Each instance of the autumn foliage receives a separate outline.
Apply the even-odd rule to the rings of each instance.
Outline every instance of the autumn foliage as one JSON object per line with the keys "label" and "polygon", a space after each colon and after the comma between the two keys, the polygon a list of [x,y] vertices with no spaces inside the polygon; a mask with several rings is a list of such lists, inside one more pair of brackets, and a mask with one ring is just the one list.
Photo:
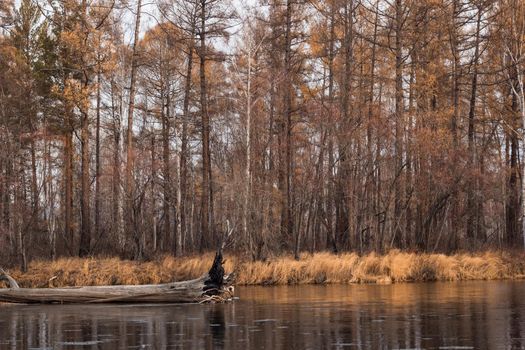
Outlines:
{"label": "autumn foliage", "polygon": [[[140,1],[23,0],[2,2],[0,10],[0,264],[42,270],[33,260],[57,261],[36,280],[41,283],[61,269],[65,283],[151,283],[190,275],[189,270],[202,271],[186,257],[178,272],[168,272],[179,257],[215,250],[227,232],[234,231],[229,249],[242,261],[241,283],[331,282],[428,280],[513,277],[520,274],[502,253],[483,253],[479,259],[462,252],[520,250],[524,245],[523,123],[525,119],[525,3],[520,0],[485,1],[463,0],[374,0],[254,1],[236,8],[228,2],[216,0],[159,0],[145,4]],[[73,257],[115,256],[125,260],[75,260]],[[269,264],[264,261],[286,253],[299,260],[278,259]],[[79,269],[73,277],[61,265],[69,264]],[[153,260],[161,265],[136,263],[128,260]],[[100,265],[96,278],[85,272]],[[125,269],[114,276],[109,266]],[[152,277],[145,277],[139,266],[147,269]]]}

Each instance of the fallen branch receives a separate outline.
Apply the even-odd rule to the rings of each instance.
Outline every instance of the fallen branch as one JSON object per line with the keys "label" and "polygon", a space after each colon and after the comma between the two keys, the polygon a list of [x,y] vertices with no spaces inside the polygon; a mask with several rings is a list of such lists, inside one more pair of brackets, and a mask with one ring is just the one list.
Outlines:
{"label": "fallen branch", "polygon": [[60,288],[20,288],[14,279],[0,269],[0,279],[9,282],[10,288],[0,289],[0,302],[23,303],[125,303],[167,303],[190,302],[223,302],[230,299],[233,295],[233,280],[230,275],[224,276],[223,262],[221,248],[216,253],[214,261],[208,273],[201,277],[193,280],[153,285],[140,285],[92,286]]}

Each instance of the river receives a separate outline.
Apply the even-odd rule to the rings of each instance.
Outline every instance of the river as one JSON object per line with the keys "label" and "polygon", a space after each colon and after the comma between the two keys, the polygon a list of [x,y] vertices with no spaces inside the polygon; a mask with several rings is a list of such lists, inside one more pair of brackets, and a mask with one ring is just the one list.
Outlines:
{"label": "river", "polygon": [[481,281],[469,282],[379,285],[346,285],[259,287],[238,287],[236,293],[239,299],[227,304],[205,305],[194,304],[142,305],[0,305],[0,349],[284,349],[525,349],[525,281]]}

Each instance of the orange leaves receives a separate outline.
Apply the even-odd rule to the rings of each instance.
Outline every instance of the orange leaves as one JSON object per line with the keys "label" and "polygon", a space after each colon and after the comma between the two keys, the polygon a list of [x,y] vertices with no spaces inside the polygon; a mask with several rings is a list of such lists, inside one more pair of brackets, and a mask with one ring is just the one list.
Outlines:
{"label": "orange leaves", "polygon": [[87,52],[87,49],[84,44],[85,42],[85,38],[78,24],[77,23],[74,30],[61,32],[60,37],[61,42],[67,47],[70,51],[75,52],[81,55]]}
{"label": "orange leaves", "polygon": [[69,78],[65,82],[65,86],[53,85],[51,89],[52,93],[58,96],[62,99],[63,103],[71,108],[76,107],[82,111],[86,111],[89,109],[90,105],[89,97],[91,93],[92,87],[86,87],[81,84],[78,80]]}
{"label": "orange leaves", "polygon": [[321,57],[326,56],[327,51],[326,47],[329,35],[327,27],[321,23],[322,24],[317,24],[313,26],[310,35],[308,43],[309,43],[311,55],[315,57]]}

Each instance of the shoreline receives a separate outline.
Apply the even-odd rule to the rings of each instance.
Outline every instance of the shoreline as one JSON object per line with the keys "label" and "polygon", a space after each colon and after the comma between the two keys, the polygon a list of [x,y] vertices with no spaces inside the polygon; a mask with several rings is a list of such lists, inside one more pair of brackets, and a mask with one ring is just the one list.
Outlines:
{"label": "shoreline", "polygon": [[[264,285],[337,284],[359,284],[368,283],[385,284],[409,282],[490,280],[508,280],[525,279],[525,252],[512,252],[492,251],[473,253],[461,253],[450,255],[440,254],[412,253],[393,250],[383,255],[371,253],[360,256],[355,253],[334,254],[323,252],[311,254],[303,253],[298,261],[289,256],[281,256],[262,261],[252,262],[233,255],[225,255],[225,269],[228,274],[235,269],[237,274],[237,285]],[[110,258],[60,258],[55,261],[33,261],[28,266],[28,272],[23,273],[18,269],[10,269],[10,274],[17,280],[21,287],[34,288],[131,284],[157,284],[196,278],[206,273],[213,259],[213,253],[207,253],[202,255],[177,258],[170,256],[161,257],[153,261],[140,262]]]}

